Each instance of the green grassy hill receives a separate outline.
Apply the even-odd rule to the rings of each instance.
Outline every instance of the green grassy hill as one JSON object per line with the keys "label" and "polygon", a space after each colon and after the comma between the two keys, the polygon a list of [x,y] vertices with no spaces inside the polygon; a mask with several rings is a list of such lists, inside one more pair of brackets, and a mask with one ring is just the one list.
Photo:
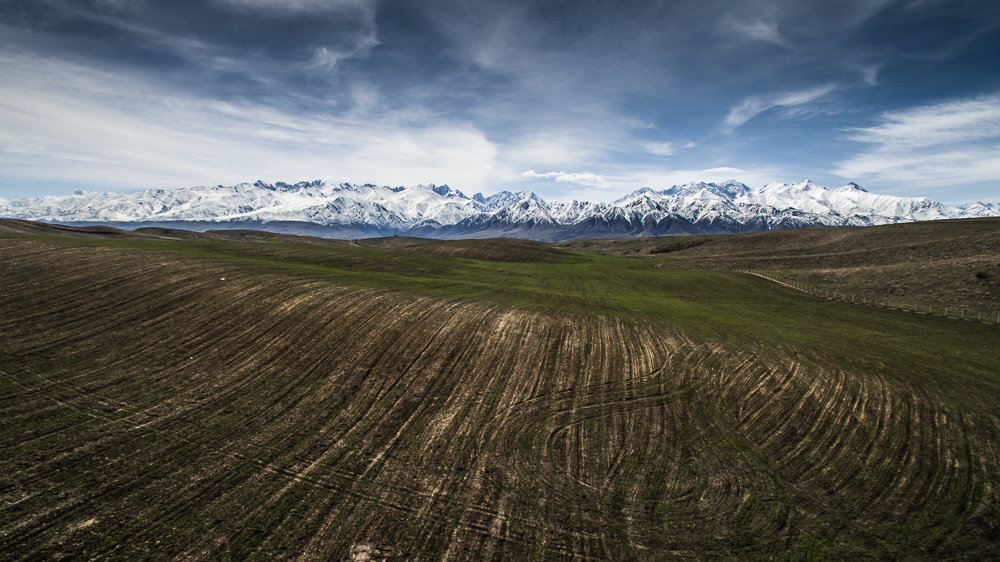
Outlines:
{"label": "green grassy hill", "polygon": [[562,248],[594,251],[613,255],[654,257],[666,268],[760,270],[791,281],[880,301],[890,300],[920,305],[924,311],[927,306],[982,312],[993,318],[1000,312],[1000,218],[987,218],[922,222],[860,228],[817,228],[731,235],[579,241],[558,244]]}
{"label": "green grassy hill", "polygon": [[[276,241],[168,240],[141,233],[130,240],[35,234],[0,233],[0,551],[6,559],[57,558],[348,558],[366,553],[397,559],[579,559],[658,560],[666,558],[992,558],[1000,553],[1000,327],[856,306],[813,297],[746,274],[695,269],[710,243],[639,259],[517,241],[369,241],[333,246]],[[776,259],[792,260],[796,250],[775,246]]]}

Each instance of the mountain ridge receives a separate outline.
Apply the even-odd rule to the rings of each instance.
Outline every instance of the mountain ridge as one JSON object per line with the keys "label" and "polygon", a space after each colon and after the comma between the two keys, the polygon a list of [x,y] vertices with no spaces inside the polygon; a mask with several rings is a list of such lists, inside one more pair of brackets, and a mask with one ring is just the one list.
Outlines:
{"label": "mountain ridge", "polygon": [[373,184],[327,183],[321,180],[271,184],[261,181],[225,186],[141,190],[130,193],[78,191],[70,196],[45,196],[23,199],[0,199],[0,217],[78,224],[110,224],[127,228],[184,223],[189,228],[244,228],[249,225],[274,232],[321,234],[332,238],[351,237],[360,231],[368,235],[404,234],[434,238],[512,237],[551,241],[587,238],[706,234],[759,231],[816,226],[863,226],[938,219],[1000,216],[1000,205],[980,202],[953,208],[924,197],[903,197],[871,193],[854,182],[828,189],[809,180],[792,183],[772,183],[755,189],[734,180],[719,183],[694,182],[659,190],[645,186],[612,202],[568,201],[547,202],[531,191],[501,191],[488,196],[478,193],[471,197],[448,185],[378,186]]}

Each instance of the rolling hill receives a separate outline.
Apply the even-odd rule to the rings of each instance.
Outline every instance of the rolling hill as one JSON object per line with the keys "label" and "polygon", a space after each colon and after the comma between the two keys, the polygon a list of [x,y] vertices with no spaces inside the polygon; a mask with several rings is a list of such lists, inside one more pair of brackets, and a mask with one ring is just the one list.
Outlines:
{"label": "rolling hill", "polygon": [[644,256],[657,259],[657,267],[672,269],[756,270],[787,281],[831,291],[882,301],[890,300],[926,311],[928,306],[935,307],[942,313],[946,306],[955,315],[960,310],[983,312],[993,317],[1000,312],[1000,218],[930,221],[859,228],[813,228],[733,235],[577,241],[558,244],[561,248],[593,251],[622,256]]}
{"label": "rolling hill", "polygon": [[[499,559],[995,558],[1000,552],[1000,327],[850,305],[813,297],[740,272],[711,270],[756,259],[791,266],[827,253],[844,265],[851,258],[831,250],[827,230],[708,239],[659,239],[641,247],[603,247],[638,258],[519,240],[429,241],[402,237],[332,244],[247,233],[232,240],[175,231],[80,231],[3,220],[0,224],[0,531],[4,558]],[[995,221],[931,225],[958,233],[995,239]],[[944,256],[957,250],[918,240],[923,226],[906,225],[915,253]],[[856,239],[858,268],[888,249]]]}

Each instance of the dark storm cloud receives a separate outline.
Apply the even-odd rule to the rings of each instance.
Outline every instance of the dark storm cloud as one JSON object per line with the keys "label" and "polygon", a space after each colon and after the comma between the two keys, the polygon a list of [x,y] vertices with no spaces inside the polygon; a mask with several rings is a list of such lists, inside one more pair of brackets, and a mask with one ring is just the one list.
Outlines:
{"label": "dark storm cloud", "polygon": [[[451,72],[437,70],[437,79],[456,78],[487,90],[492,99],[524,106],[528,100],[548,111],[575,108],[594,112],[589,106],[638,104],[644,112],[659,101],[665,105],[687,103],[691,94],[734,105],[751,95],[820,88],[830,84],[876,84],[881,73],[914,60],[952,56],[978,37],[997,31],[998,9],[992,4],[853,2],[822,3],[770,2],[641,1],[610,4],[603,2],[466,2],[454,0],[422,3],[422,23],[432,35],[449,40],[444,51],[456,63]],[[466,98],[487,93],[463,87],[457,92]],[[414,47],[420,52],[420,37],[427,35],[422,26]],[[382,12],[390,13],[395,3],[384,3]],[[389,38],[393,29],[380,29]]]}
{"label": "dark storm cloud", "polygon": [[212,82],[232,81],[270,84],[327,78],[342,59],[368,54],[377,43],[373,3],[365,1],[300,2],[260,2],[252,0],[176,0],[169,2],[110,0],[71,1],[55,0],[15,0],[4,7],[3,23],[27,32],[29,37],[43,38],[44,45],[36,47],[79,60],[90,59],[109,66],[130,66],[150,72],[166,73],[177,79],[213,86]]}
{"label": "dark storm cloud", "polygon": [[436,87],[435,80],[466,82],[444,94],[469,99],[489,95],[478,86],[547,100],[549,94],[575,97],[578,101],[625,92],[647,93],[683,88],[754,88],[781,80],[793,88],[851,79],[877,81],[878,73],[899,59],[947,57],[982,35],[996,30],[998,9],[995,2],[891,2],[875,0],[823,3],[784,1],[637,1],[614,3],[590,1],[504,2],[444,0],[419,2],[348,0],[178,0],[171,2],[112,0],[13,0],[2,4],[2,22],[42,37],[53,51],[208,81],[242,79],[322,88],[342,61],[371,54],[382,36],[382,49],[363,70],[366,77],[419,90]]}

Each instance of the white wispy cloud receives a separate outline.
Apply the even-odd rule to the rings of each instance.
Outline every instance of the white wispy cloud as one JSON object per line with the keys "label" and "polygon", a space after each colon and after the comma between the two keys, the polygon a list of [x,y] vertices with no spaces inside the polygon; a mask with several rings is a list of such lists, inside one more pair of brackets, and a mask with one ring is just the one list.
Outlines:
{"label": "white wispy cloud", "polygon": [[881,124],[872,127],[851,129],[850,139],[863,142],[896,147],[928,147],[1000,137],[1000,95],[950,102],[883,114]]}
{"label": "white wispy cloud", "polygon": [[350,48],[340,49],[325,47],[319,47],[314,50],[312,64],[317,67],[327,70],[331,70],[336,67],[339,62],[346,59],[370,54],[373,49],[379,45],[379,41],[375,30],[371,29],[367,34],[359,38]]}
{"label": "white wispy cloud", "polygon": [[787,42],[782,36],[778,29],[777,22],[757,20],[753,21],[749,21],[733,18],[725,20],[725,26],[739,33],[749,39],[754,40],[767,42],[782,46],[787,46]]}
{"label": "white wispy cloud", "polygon": [[450,183],[473,189],[484,189],[498,148],[472,125],[437,119],[407,119],[392,115],[359,117],[299,113],[259,104],[225,102],[173,89],[168,85],[82,65],[18,54],[0,54],[0,74],[5,76],[0,103],[0,166],[5,176],[71,182],[88,186],[128,188],[188,186],[198,184],[232,183],[251,179],[288,180],[315,178],[401,185],[422,182]]}
{"label": "white wispy cloud", "polygon": [[357,9],[374,12],[376,0],[214,0],[218,3],[240,8],[264,11],[275,13],[286,12],[290,13],[338,11],[348,9]]}
{"label": "white wispy cloud", "polygon": [[881,70],[881,65],[868,65],[859,67],[859,71],[862,75],[864,82],[869,86],[874,86],[878,84],[879,73]]}
{"label": "white wispy cloud", "polygon": [[721,166],[718,167],[701,170],[700,173],[707,176],[720,177],[724,176],[728,179],[731,179],[737,175],[745,174],[746,170],[739,168],[728,166]]}
{"label": "white wispy cloud", "polygon": [[972,182],[1000,181],[1000,95],[948,102],[883,114],[879,124],[871,127],[850,129],[849,139],[867,144],[870,148],[837,164],[834,171],[837,175],[861,181],[886,182],[905,182],[922,185],[953,185]]}
{"label": "white wispy cloud", "polygon": [[651,143],[646,143],[642,146],[648,153],[659,156],[670,156],[676,154],[676,149],[670,142],[653,142]]}
{"label": "white wispy cloud", "polygon": [[744,99],[741,103],[731,108],[724,122],[725,127],[730,131],[744,124],[758,115],[773,108],[790,108],[807,104],[834,91],[837,87],[832,84],[829,84],[809,89],[762,96],[755,96]]}
{"label": "white wispy cloud", "polygon": [[551,172],[539,173],[534,170],[527,170],[521,175],[526,178],[549,179],[557,182],[566,183],[598,185],[606,185],[606,180],[602,175],[584,172],[583,173],[562,171],[558,172]]}
{"label": "white wispy cloud", "polygon": [[531,131],[527,134],[501,138],[497,141],[500,148],[497,165],[498,173],[497,180],[501,183],[515,181],[524,177],[522,171],[530,169],[553,169],[572,170],[591,166],[596,162],[602,162],[616,142],[624,142],[621,135],[613,130],[603,130],[595,133],[596,128],[591,127],[579,128],[574,123],[564,128],[562,123],[558,123],[553,128],[542,131]]}

